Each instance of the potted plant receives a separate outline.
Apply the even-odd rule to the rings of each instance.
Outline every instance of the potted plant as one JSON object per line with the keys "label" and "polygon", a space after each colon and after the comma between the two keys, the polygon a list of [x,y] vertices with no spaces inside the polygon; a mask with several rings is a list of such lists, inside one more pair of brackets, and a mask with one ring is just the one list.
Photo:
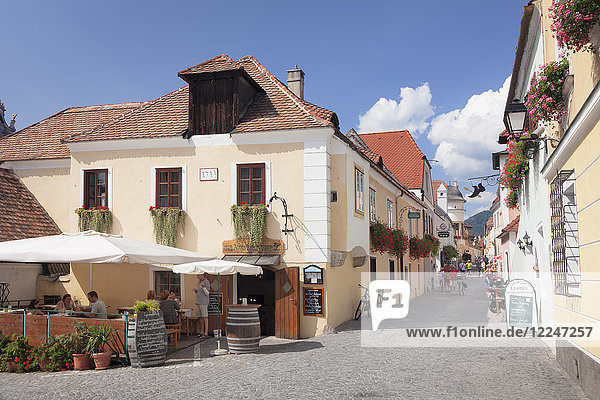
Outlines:
{"label": "potted plant", "polygon": [[53,336],[51,334],[47,340],[34,349],[35,359],[40,370],[48,372],[57,371],[63,371],[73,368],[73,362],[72,350],[73,344],[73,335],[65,335]]}
{"label": "potted plant", "polygon": [[75,333],[71,335],[72,354],[74,369],[77,370],[86,370],[90,369],[90,354],[86,352],[86,348],[89,340],[89,329],[84,323],[80,322],[76,322],[75,327]]}
{"label": "potted plant", "polygon": [[106,324],[96,324],[89,327],[89,338],[85,350],[85,352],[92,355],[96,369],[107,369],[110,364],[110,358],[113,352],[105,351],[105,346],[113,341],[112,335],[116,332],[115,328]]}
{"label": "potted plant", "polygon": [[35,359],[32,350],[32,346],[28,343],[28,338],[17,334],[15,334],[10,337],[10,342],[6,344],[2,354],[2,359],[3,369],[5,369],[9,372],[27,372],[35,367]]}
{"label": "potted plant", "polygon": [[180,227],[183,231],[185,220],[185,211],[178,208],[170,207],[158,207],[150,206],[149,211],[152,217],[156,243],[168,246],[175,247],[177,242],[178,234]]}

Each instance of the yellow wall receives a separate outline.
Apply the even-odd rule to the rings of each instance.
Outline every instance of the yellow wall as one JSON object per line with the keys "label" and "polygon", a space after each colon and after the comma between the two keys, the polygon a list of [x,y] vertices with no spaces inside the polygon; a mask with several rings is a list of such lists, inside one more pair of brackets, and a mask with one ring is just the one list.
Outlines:
{"label": "yellow wall", "polygon": [[68,168],[54,168],[50,169],[20,170],[15,171],[15,172],[40,203],[63,232],[73,231],[70,221],[71,215],[79,205],[71,207],[70,197],[71,197],[69,170]]}
{"label": "yellow wall", "polygon": [[[303,187],[303,168],[290,168],[291,165],[303,166],[303,144],[278,144],[274,145],[250,145],[165,149],[126,150],[107,152],[82,152],[73,154],[70,183],[73,189],[66,200],[72,210],[79,206],[81,178],[81,169],[112,167],[113,183],[113,233],[150,242],[154,241],[151,217],[148,208],[152,204],[151,191],[152,167],[186,166],[187,180],[187,216],[185,220],[185,232],[178,241],[178,247],[211,255],[221,255],[222,241],[234,238],[230,214],[232,194],[232,162],[271,162],[271,189],[287,200],[289,212],[295,214],[292,223],[293,233],[284,236],[281,232],[284,222],[281,202],[274,202],[274,211],[267,216],[268,238],[285,240],[287,260],[300,260],[304,258],[304,234],[297,221],[303,221],[304,204],[302,192],[297,189]],[[199,168],[219,168],[219,180],[212,182],[199,182]],[[73,211],[70,215],[70,231],[77,231],[77,219]]]}

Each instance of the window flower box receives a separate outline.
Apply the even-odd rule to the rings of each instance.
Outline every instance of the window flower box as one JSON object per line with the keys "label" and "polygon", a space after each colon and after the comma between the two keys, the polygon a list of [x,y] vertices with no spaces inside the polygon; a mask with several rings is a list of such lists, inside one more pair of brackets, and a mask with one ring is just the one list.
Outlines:
{"label": "window flower box", "polygon": [[84,205],[74,210],[78,217],[78,228],[80,232],[91,230],[104,233],[110,233],[112,226],[112,214],[108,207],[97,207],[93,206],[86,209]]}
{"label": "window flower box", "polygon": [[185,213],[186,212],[178,208],[166,207],[158,207],[150,206],[149,211],[152,217],[156,243],[168,246],[175,247],[176,245],[180,227],[183,231],[184,225]]}
{"label": "window flower box", "polygon": [[597,50],[592,41],[590,35],[591,31],[600,21],[600,3],[596,0],[554,0],[549,10],[552,21],[551,29],[555,38],[560,46],[574,52],[581,51],[585,51],[596,52]]}

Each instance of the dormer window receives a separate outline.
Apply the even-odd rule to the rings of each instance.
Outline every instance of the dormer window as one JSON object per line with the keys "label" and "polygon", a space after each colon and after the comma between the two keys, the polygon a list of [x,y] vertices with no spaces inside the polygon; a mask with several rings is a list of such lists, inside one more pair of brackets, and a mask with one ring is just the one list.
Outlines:
{"label": "dormer window", "polygon": [[189,110],[188,129],[184,136],[230,133],[234,129],[242,118],[258,92],[263,91],[260,87],[241,66],[223,54],[206,62],[179,72],[177,75],[189,83]]}

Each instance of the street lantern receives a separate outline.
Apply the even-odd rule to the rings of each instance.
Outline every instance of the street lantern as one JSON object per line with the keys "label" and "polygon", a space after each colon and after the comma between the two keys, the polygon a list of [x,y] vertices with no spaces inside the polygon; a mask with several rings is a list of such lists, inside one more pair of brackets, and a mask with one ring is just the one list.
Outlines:
{"label": "street lantern", "polygon": [[525,244],[525,245],[530,246],[532,245],[532,243],[531,239],[527,233],[528,232],[526,232],[523,238],[523,240]]}
{"label": "street lantern", "polygon": [[525,132],[527,128],[528,112],[526,107],[524,103],[518,101],[518,99],[514,99],[512,103],[507,105],[504,114],[504,124],[506,128],[509,135],[515,136],[516,139]]}
{"label": "street lantern", "polygon": [[519,249],[523,250],[525,249],[525,245],[524,244],[521,240],[520,238],[517,242],[517,246],[518,244]]}

